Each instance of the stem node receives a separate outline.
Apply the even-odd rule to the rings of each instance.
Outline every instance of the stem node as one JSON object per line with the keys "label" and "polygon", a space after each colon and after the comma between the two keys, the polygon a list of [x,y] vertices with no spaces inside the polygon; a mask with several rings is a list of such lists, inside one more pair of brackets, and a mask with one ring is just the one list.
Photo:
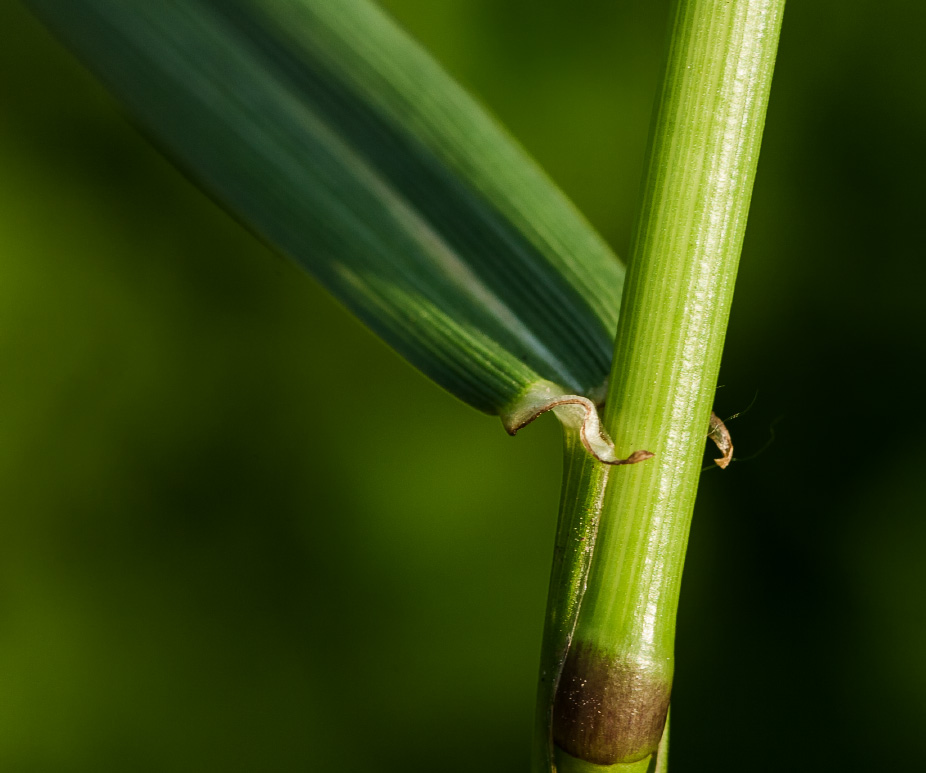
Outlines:
{"label": "stem node", "polygon": [[644,759],[655,752],[661,740],[668,710],[671,687],[671,675],[660,664],[635,657],[627,658],[607,654],[591,645],[581,642],[571,647],[561,675],[554,703],[553,722],[553,738],[558,746],[575,758],[600,765],[635,762]]}

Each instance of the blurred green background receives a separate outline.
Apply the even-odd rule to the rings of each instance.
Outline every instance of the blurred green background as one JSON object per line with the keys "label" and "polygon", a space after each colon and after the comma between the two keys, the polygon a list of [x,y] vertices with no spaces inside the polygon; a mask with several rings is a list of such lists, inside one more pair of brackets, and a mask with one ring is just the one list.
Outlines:
{"label": "blurred green background", "polygon": [[[188,183],[138,136],[113,102],[14,0],[1,0],[0,22],[0,770],[12,773],[244,771],[526,771],[540,638],[559,482],[559,430],[548,418],[511,440],[498,424],[443,394],[369,334],[307,277],[260,245]],[[926,749],[918,740],[926,713],[926,535],[922,390],[924,261],[922,242],[926,65],[921,54],[926,5],[900,0],[790,2],[717,401],[721,416],[752,408],[729,424],[740,455],[764,453],[703,477],[679,613],[672,772],[926,770]],[[505,122],[624,256],[668,14],[668,0],[573,0],[570,4],[503,0],[388,0],[384,4]]]}

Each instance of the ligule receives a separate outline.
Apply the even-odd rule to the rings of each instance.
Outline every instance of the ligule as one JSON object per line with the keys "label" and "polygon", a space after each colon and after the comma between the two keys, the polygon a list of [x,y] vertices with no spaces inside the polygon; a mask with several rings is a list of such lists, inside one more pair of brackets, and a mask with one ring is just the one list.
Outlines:
{"label": "ligule", "polygon": [[501,411],[501,419],[507,432],[512,436],[545,413],[553,411],[564,426],[575,431],[585,450],[599,462],[613,466],[635,464],[651,459],[655,454],[645,450],[637,450],[622,458],[617,455],[613,442],[602,427],[597,405],[589,398],[581,395],[567,394],[558,386],[549,382],[536,382],[513,403]]}

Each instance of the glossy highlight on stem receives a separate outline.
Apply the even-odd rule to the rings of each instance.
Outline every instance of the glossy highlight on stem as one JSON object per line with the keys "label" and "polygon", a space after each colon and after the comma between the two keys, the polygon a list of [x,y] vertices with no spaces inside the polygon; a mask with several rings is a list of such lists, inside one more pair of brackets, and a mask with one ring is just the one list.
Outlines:
{"label": "glossy highlight on stem", "polygon": [[685,551],[760,144],[784,4],[783,0],[678,0],[672,24],[665,76],[657,103],[646,177],[623,297],[604,423],[618,457],[644,447],[656,455],[649,463],[613,468],[606,482],[586,587],[553,706],[553,738],[559,751],[558,773],[578,773],[590,764],[617,767],[645,759],[657,751],[668,710],[674,664],[675,622]]}

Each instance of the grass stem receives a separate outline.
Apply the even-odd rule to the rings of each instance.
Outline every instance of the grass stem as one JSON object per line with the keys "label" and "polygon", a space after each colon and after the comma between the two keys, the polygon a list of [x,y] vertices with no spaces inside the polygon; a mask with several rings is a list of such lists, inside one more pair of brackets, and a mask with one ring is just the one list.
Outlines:
{"label": "grass stem", "polygon": [[[567,655],[558,678],[552,724],[557,770],[564,773],[594,770],[630,771],[654,754],[662,738],[671,692],[676,615],[683,563],[762,134],[784,4],[784,0],[678,0],[671,28],[665,74],[655,112],[647,169],[623,298],[604,424],[620,456],[642,447],[656,453],[650,461],[611,469],[604,486],[594,550]],[[580,510],[590,498],[580,490],[577,502]],[[577,505],[564,502],[566,517]]]}

